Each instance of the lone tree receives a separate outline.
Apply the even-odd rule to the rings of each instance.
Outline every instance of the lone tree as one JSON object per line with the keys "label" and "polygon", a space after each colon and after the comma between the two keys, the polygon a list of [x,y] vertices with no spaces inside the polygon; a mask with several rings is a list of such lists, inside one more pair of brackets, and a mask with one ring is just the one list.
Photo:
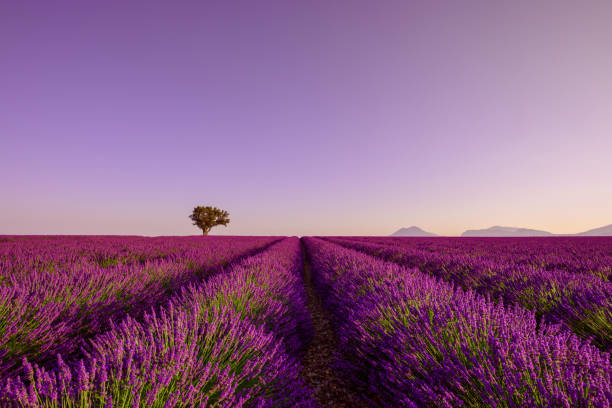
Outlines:
{"label": "lone tree", "polygon": [[227,226],[230,221],[228,212],[224,210],[221,210],[215,207],[207,206],[206,207],[198,206],[194,208],[193,213],[189,217],[193,222],[193,224],[202,229],[203,235],[208,235],[208,234],[212,227],[219,225]]}

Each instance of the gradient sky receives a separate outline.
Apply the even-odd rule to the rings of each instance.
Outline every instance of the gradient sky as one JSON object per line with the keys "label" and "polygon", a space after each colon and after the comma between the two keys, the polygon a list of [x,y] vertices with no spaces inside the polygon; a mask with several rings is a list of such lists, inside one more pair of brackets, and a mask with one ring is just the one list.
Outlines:
{"label": "gradient sky", "polygon": [[506,225],[536,228],[567,234],[612,223],[612,2],[608,1],[322,1],[164,2],[90,1],[4,1],[0,7],[0,234],[198,234],[187,217],[194,205],[215,205],[231,212],[231,226],[212,229],[216,234],[351,235],[384,235],[413,224],[438,234],[459,235],[464,229]]}

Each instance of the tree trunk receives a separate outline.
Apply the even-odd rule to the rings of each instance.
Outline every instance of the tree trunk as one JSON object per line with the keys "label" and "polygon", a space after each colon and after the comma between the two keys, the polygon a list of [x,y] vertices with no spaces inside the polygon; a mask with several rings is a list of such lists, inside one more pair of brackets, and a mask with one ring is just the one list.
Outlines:
{"label": "tree trunk", "polygon": [[208,235],[209,231],[210,230],[203,230],[203,235],[206,236]]}

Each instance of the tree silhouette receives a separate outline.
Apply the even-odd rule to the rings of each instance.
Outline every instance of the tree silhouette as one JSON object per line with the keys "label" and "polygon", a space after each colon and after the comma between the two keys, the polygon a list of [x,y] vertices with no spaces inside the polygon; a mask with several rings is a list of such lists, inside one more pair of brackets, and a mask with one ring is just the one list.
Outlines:
{"label": "tree silhouette", "polygon": [[230,221],[228,212],[211,206],[198,206],[193,209],[193,213],[189,217],[193,222],[194,225],[202,229],[203,235],[208,235],[212,227],[219,225],[227,226]]}

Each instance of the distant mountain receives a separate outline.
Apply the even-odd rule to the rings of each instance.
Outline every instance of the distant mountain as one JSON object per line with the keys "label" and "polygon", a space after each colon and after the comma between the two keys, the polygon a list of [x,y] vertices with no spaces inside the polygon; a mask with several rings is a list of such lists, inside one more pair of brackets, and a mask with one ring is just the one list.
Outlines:
{"label": "distant mountain", "polygon": [[[547,231],[524,228],[499,226],[495,226],[485,229],[466,230],[460,235],[463,237],[536,237],[559,236],[612,236],[612,224],[575,234],[553,234]],[[389,236],[422,237],[432,237],[438,235],[423,230],[415,225],[408,228],[401,228]]]}
{"label": "distant mountain", "polygon": [[436,236],[438,235],[428,232],[427,232],[418,227],[414,226],[412,226],[408,228],[402,228],[390,235],[392,236],[396,236],[417,237],[429,237]]}
{"label": "distant mountain", "polygon": [[574,235],[581,236],[612,236],[612,224],[609,225],[589,230],[581,233],[576,234]]}
{"label": "distant mountain", "polygon": [[550,232],[525,228],[494,226],[487,229],[473,230],[468,230],[462,233],[461,237],[526,237],[549,236],[554,236]]}

